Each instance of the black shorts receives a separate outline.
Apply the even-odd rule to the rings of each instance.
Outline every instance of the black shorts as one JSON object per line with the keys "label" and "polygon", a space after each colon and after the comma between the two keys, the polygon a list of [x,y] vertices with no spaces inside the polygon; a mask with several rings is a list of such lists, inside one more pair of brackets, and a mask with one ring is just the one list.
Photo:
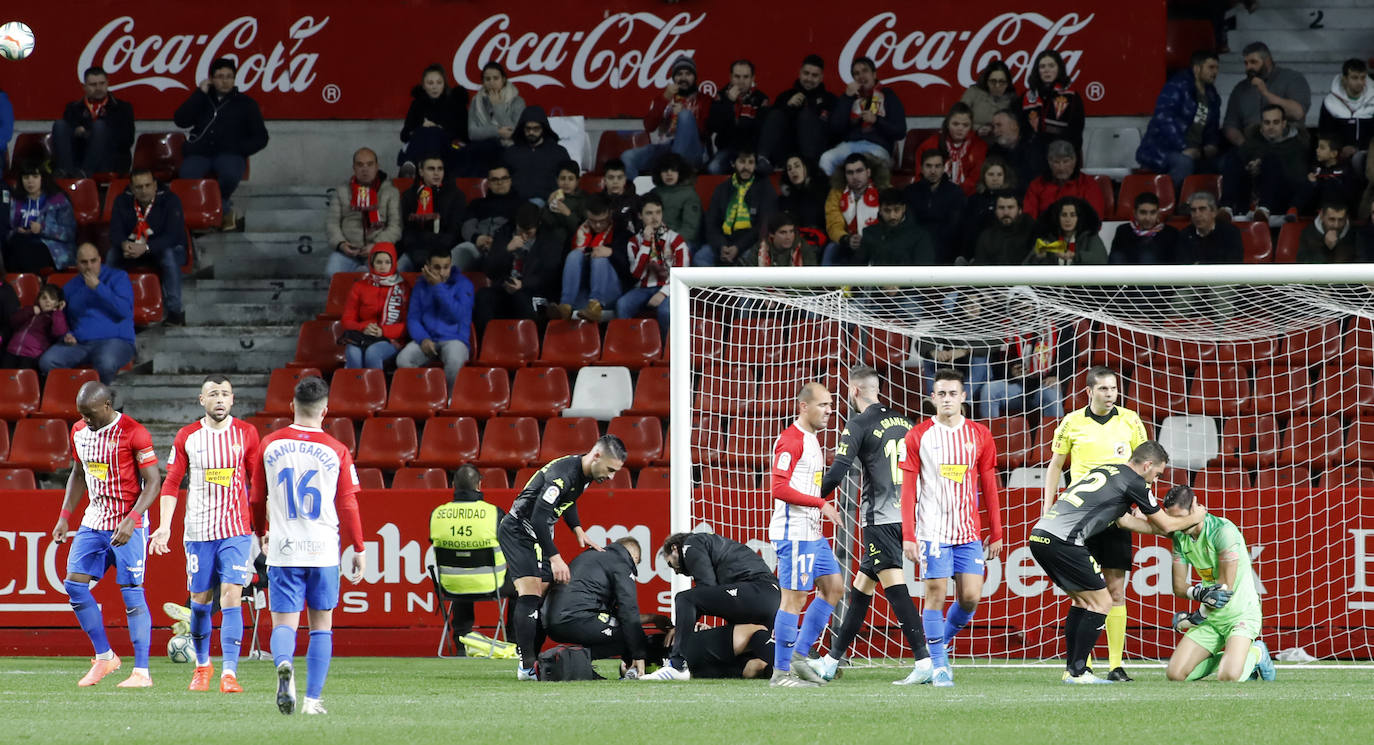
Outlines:
{"label": "black shorts", "polygon": [[1114,524],[1109,526],[1101,532],[1085,540],[1084,544],[1089,550],[1102,568],[1124,571],[1131,571],[1133,559],[1133,533]]}
{"label": "black shorts", "polygon": [[558,618],[547,624],[545,629],[549,638],[560,643],[581,645],[590,649],[593,659],[602,659],[612,657],[620,657],[630,660],[630,652],[622,629],[611,615],[604,613],[588,614],[570,618]]}
{"label": "black shorts", "polygon": [[747,658],[735,654],[733,647],[733,626],[728,625],[695,632],[683,640],[682,653],[693,678],[742,678],[744,666]]}
{"label": "black shorts", "polygon": [[512,579],[528,577],[537,577],[546,582],[553,582],[553,576],[549,562],[542,558],[540,548],[535,539],[526,534],[520,525],[504,519],[498,525],[498,541],[507,565],[507,576]]}
{"label": "black shorts", "polygon": [[704,616],[716,616],[730,623],[743,623],[760,624],[772,629],[780,603],[780,591],[775,579],[764,580],[723,585],[699,586],[678,593],[673,601],[677,607],[679,624],[687,617],[694,621]]}
{"label": "black shorts", "polygon": [[876,581],[879,573],[888,569],[903,569],[902,530],[900,523],[887,524],[865,526],[862,530],[862,556],[857,570]]}
{"label": "black shorts", "polygon": [[1069,543],[1042,531],[1032,530],[1029,542],[1033,557],[1054,583],[1063,590],[1074,592],[1106,589],[1106,583],[1097,560],[1086,547]]}

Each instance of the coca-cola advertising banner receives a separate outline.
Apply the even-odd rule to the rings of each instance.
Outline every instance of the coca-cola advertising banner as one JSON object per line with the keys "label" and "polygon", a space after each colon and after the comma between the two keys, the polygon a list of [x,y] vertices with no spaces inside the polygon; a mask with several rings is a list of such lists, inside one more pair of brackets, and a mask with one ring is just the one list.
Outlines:
{"label": "coca-cola advertising banner", "polygon": [[424,0],[392,4],[346,0],[324,2],[247,0],[224,4],[88,0],[78,5],[37,2],[13,7],[4,20],[24,20],[36,32],[36,50],[27,60],[0,63],[0,85],[12,99],[18,119],[51,120],[80,95],[81,72],[91,65],[105,68],[116,95],[133,102],[140,119],[167,119],[200,81],[208,80],[211,61],[222,56],[238,60],[240,89],[256,97],[268,119],[402,119],[424,66],[440,63],[455,84],[474,92],[481,87],[481,65],[494,60],[504,65],[526,102],[560,113],[600,117],[640,116],[669,82],[672,60],[685,53],[696,60],[703,89],[711,94],[729,82],[730,61],[747,57],[756,63],[758,87],[772,96],[791,86],[803,56],[818,52],[826,62],[825,85],[834,92],[846,87],[852,60],[864,55],[876,61],[879,80],[897,91],[909,115],[943,115],[992,59],[1004,59],[1023,90],[1037,50],[1058,49],[1090,115],[1149,114],[1164,74],[1164,3],[1102,3],[1079,0],[1026,3],[1002,0],[979,3],[884,3],[850,6],[825,0],[798,0],[784,5],[707,0],[668,4],[655,0],[610,0],[604,3],[491,3]]}

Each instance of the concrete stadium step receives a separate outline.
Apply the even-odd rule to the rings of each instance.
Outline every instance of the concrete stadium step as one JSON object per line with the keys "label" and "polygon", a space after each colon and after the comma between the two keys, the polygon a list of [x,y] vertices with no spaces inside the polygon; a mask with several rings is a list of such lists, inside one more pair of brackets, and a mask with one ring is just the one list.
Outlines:
{"label": "concrete stadium step", "polygon": [[233,326],[196,326],[147,329],[138,335],[139,360],[144,362],[151,361],[153,373],[242,372],[260,374],[284,365],[294,357],[298,324],[283,325]]}
{"label": "concrete stadium step", "polygon": [[273,232],[312,233],[323,229],[327,210],[323,207],[297,208],[281,207],[264,199],[262,207],[250,206],[244,209],[247,227],[255,232]]}
{"label": "concrete stadium step", "polygon": [[[129,414],[145,424],[149,421],[180,422],[178,427],[199,417],[203,411],[197,402],[197,396],[205,375],[197,374],[127,374],[119,378],[117,387],[121,403]],[[242,373],[231,376],[235,397],[235,411],[245,416],[261,409],[264,403],[269,375]]]}
{"label": "concrete stadium step", "polygon": [[301,278],[322,277],[330,251],[320,223],[315,233],[268,232],[220,233],[204,236],[198,243],[198,251],[202,265],[208,267],[211,275],[216,279],[249,278]]}
{"label": "concrete stadium step", "polygon": [[255,184],[243,183],[235,193],[233,199],[234,205],[248,215],[255,209],[299,210],[319,210],[323,222],[323,211],[327,206],[330,191],[338,185],[303,185]]}
{"label": "concrete stadium step", "polygon": [[[1266,1],[1253,14],[1240,11],[1236,14],[1237,30],[1276,30],[1325,32],[1330,30],[1347,29],[1374,28],[1374,22],[1371,18],[1370,7],[1366,1],[1361,7],[1354,4],[1344,7],[1337,7],[1340,3],[1324,3],[1319,7],[1314,7],[1309,0],[1298,7],[1270,7]],[[1310,26],[1315,22],[1321,24],[1315,30]]]}
{"label": "concrete stadium step", "polygon": [[188,324],[192,326],[222,326],[261,323],[267,325],[296,324],[313,318],[323,310],[329,282],[321,278],[285,280],[273,279],[221,280],[214,279],[198,280],[183,292]]}
{"label": "concrete stadium step", "polygon": [[1268,45],[1274,58],[1281,63],[1287,50],[1323,52],[1339,57],[1360,56],[1367,59],[1371,34],[1368,20],[1359,27],[1329,27],[1315,30],[1311,29],[1295,30],[1238,28],[1228,34],[1228,43],[1231,49],[1239,50],[1249,43],[1260,41]]}

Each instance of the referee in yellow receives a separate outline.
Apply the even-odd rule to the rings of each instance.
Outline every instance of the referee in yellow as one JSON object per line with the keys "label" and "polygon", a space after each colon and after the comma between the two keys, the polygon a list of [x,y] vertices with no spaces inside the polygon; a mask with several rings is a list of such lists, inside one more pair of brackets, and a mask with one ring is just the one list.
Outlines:
{"label": "referee in yellow", "polygon": [[[1068,457],[1071,470],[1069,484],[1078,481],[1091,469],[1101,465],[1122,463],[1128,460],[1133,450],[1149,438],[1137,413],[1115,405],[1119,395],[1117,376],[1109,367],[1095,366],[1088,370],[1086,377],[1090,403],[1088,407],[1066,414],[1055,431],[1052,446],[1053,455],[1047,467],[1042,507],[1042,514],[1050,509],[1056,499],[1065,462]],[[1085,544],[1100,566],[1113,602],[1106,620],[1110,670],[1108,680],[1120,682],[1131,682],[1123,667],[1123,659],[1127,618],[1125,603],[1126,576],[1132,566],[1133,554],[1132,533],[1114,525],[1089,540]]]}

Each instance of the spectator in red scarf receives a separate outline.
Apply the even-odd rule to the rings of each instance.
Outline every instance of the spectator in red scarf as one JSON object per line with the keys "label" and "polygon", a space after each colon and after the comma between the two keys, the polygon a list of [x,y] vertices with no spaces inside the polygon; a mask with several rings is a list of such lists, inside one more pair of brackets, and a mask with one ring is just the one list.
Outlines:
{"label": "spectator in red scarf", "polygon": [[945,169],[952,182],[963,190],[966,196],[972,196],[977,188],[983,163],[988,153],[988,146],[973,130],[972,108],[962,102],[956,102],[944,119],[940,132],[929,137],[918,147],[918,152],[939,148],[947,154]]}
{"label": "spectator in red scarf", "polygon": [[1048,172],[1031,182],[1026,192],[1024,212],[1036,218],[1047,206],[1064,197],[1076,197],[1086,200],[1100,216],[1105,212],[1105,201],[1099,184],[1094,178],[1080,172],[1075,148],[1068,141],[1060,140],[1049,143],[1047,150]]}
{"label": "spectator in red scarf", "polygon": [[137,266],[159,272],[166,315],[165,322],[171,325],[185,325],[181,290],[182,268],[187,258],[186,243],[187,234],[182,205],[176,194],[156,182],[150,169],[138,169],[131,173],[129,189],[116,197],[111,211],[110,246],[105,261],[110,266],[128,271]]}
{"label": "spectator in red scarf", "polygon": [[643,119],[644,128],[650,139],[650,144],[629,150],[622,155],[626,168],[628,178],[632,181],[640,174],[649,170],[658,160],[669,152],[676,153],[692,168],[699,168],[703,160],[705,149],[705,128],[712,100],[699,92],[697,66],[691,57],[682,54],[673,61],[670,74],[672,79],[661,94],[654,96]]}
{"label": "spectator in red scarf", "polygon": [[353,175],[347,185],[335,189],[329,199],[326,232],[330,245],[335,248],[326,265],[325,274],[330,277],[339,272],[358,272],[367,270],[366,257],[370,256],[373,245],[380,242],[395,243],[402,238],[402,218],[399,192],[379,168],[376,153],[369,148],[361,148],[353,155]]}
{"label": "spectator in red scarf", "polygon": [[842,170],[838,170],[831,178],[832,186],[825,203],[826,233],[831,242],[824,251],[822,265],[851,264],[859,247],[864,230],[879,221],[879,190],[888,186],[886,168],[881,161],[872,161],[864,154],[854,153],[845,159]]}
{"label": "spectator in red scarf", "polygon": [[622,295],[616,305],[617,316],[621,318],[634,318],[646,305],[655,311],[662,336],[666,339],[670,322],[669,281],[671,268],[689,266],[689,249],[684,239],[663,223],[663,204],[658,195],[651,193],[643,198],[637,219],[644,227],[631,237],[626,250],[634,285]]}
{"label": "spectator in red scarf", "polygon": [[1109,258],[1110,264],[1167,264],[1175,261],[1180,232],[1162,220],[1158,195],[1145,192],[1138,195],[1134,202],[1133,220],[1119,226],[1113,238]]}
{"label": "spectator in red scarf", "polygon": [[818,248],[812,243],[804,239],[793,217],[784,211],[773,215],[768,221],[768,230],[762,242],[745,253],[742,263],[747,266],[771,267],[776,266],[814,266],[819,264]]}
{"label": "spectator in red scarf", "polygon": [[1061,138],[1072,144],[1076,152],[1081,152],[1085,122],[1085,111],[1082,98],[1070,88],[1070,81],[1062,57],[1058,51],[1051,49],[1040,52],[1035,59],[1035,68],[1026,92],[1022,98],[1022,115],[1027,131],[1034,133],[1046,142]]}
{"label": "spectator in red scarf", "polygon": [[618,226],[612,215],[610,205],[604,194],[591,194],[586,201],[586,218],[573,235],[572,246],[564,261],[559,309],[561,317],[566,320],[576,317],[596,323],[600,321],[604,308],[613,307],[622,294],[624,285],[630,276],[629,258],[626,249],[630,236],[623,226]]}
{"label": "spectator in red scarf", "polygon": [[109,91],[108,75],[99,67],[90,67],[83,74],[84,96],[66,106],[62,118],[53,123],[52,143],[56,174],[60,178],[84,178],[100,172],[127,172],[130,166],[135,130],[135,117],[132,105],[116,98]]}
{"label": "spectator in red scarf", "polygon": [[401,211],[404,217],[400,247],[399,272],[418,271],[430,253],[439,249],[452,251],[455,266],[463,272],[480,257],[475,248],[460,251],[457,247],[461,240],[461,230],[465,217],[466,198],[461,190],[446,178],[443,158],[437,154],[424,157],[419,164],[420,177],[401,197]]}
{"label": "spectator in red scarf", "polygon": [[[711,103],[708,119],[708,132],[714,136],[716,152],[708,164],[708,172],[715,174],[730,173],[736,153],[742,150],[756,152],[760,134],[762,118],[768,105],[768,97],[755,86],[755,65],[745,58],[732,62],[730,82]],[[756,160],[759,174],[768,175],[773,167],[766,157],[761,156]]]}
{"label": "spectator in red scarf", "polygon": [[891,167],[893,148],[905,135],[907,130],[903,104],[892,90],[878,86],[875,63],[869,57],[857,57],[852,64],[850,72],[852,79],[842,95],[838,97],[830,119],[832,134],[840,138],[840,144],[821,155],[820,168],[829,176],[851,153],[860,152],[882,160]]}
{"label": "spectator in red scarf", "polygon": [[395,247],[388,242],[373,245],[370,257],[370,271],[353,285],[347,298],[341,323],[345,331],[342,340],[345,344],[345,367],[382,369],[385,363],[396,356],[401,348],[406,331],[409,288],[397,270]]}
{"label": "spectator in red scarf", "polygon": [[[1062,382],[1072,380],[1075,345],[1073,325],[1047,321],[1037,327],[1019,328],[994,355],[991,367],[992,377],[984,388],[981,415],[986,418],[1026,414],[1052,419],[1063,416]],[[1038,316],[1028,290],[1013,289],[1010,302],[1013,307],[1009,317],[1020,319]]]}

